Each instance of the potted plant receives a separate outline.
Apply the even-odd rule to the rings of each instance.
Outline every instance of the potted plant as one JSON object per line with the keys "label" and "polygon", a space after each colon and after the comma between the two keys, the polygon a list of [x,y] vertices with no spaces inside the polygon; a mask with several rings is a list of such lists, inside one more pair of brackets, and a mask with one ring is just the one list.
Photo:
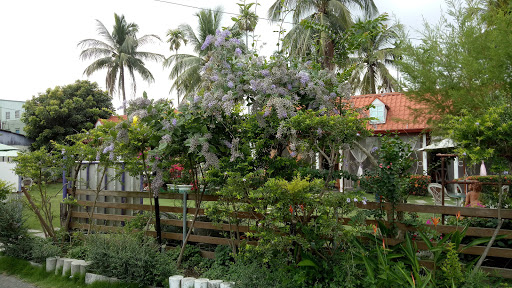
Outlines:
{"label": "potted plant", "polygon": [[182,193],[186,192],[190,192],[193,187],[193,178],[190,170],[188,171],[185,170],[184,166],[179,163],[176,164],[173,164],[169,170],[169,182],[171,182],[167,184],[167,190],[170,191]]}

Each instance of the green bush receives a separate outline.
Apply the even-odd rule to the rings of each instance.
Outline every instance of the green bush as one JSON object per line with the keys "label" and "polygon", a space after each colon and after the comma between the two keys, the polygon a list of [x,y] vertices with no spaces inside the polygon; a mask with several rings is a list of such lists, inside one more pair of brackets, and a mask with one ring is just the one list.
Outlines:
{"label": "green bush", "polygon": [[62,251],[60,247],[54,244],[52,240],[38,237],[33,237],[30,243],[31,247],[31,259],[36,262],[43,263],[45,259],[49,257],[60,256]]}
{"label": "green bush", "polygon": [[427,175],[411,175],[410,178],[410,183],[409,190],[408,194],[411,195],[421,196],[425,196],[429,193],[427,188],[431,181],[431,176]]}
{"label": "green bush", "polygon": [[6,181],[0,179],[0,201],[2,201],[6,199],[8,194],[15,190],[12,184]]}
{"label": "green bush", "polygon": [[95,272],[104,275],[117,278],[129,282],[135,282],[144,285],[163,285],[168,277],[177,273],[174,258],[171,253],[165,252],[161,252],[159,247],[152,238],[145,237],[141,238],[130,234],[110,234],[108,235],[92,235],[87,240],[88,252],[87,259],[93,262],[91,269]]}
{"label": "green bush", "polygon": [[3,245],[5,255],[25,259],[31,259],[31,239],[28,233],[28,230],[24,223],[25,222],[22,216],[22,209],[23,211],[22,203],[18,201],[10,201],[6,203],[0,203],[0,241]]}

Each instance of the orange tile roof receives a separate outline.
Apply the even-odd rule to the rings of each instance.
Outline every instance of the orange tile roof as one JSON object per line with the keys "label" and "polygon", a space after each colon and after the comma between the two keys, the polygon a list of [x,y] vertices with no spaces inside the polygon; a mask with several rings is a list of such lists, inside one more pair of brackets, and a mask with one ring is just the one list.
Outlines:
{"label": "orange tile roof", "polygon": [[106,122],[113,122],[118,123],[122,121],[127,120],[127,115],[113,115],[115,116],[111,116],[107,119],[98,119],[98,121],[102,124],[104,124]]}
{"label": "orange tile roof", "polygon": [[372,128],[375,134],[380,133],[384,133],[388,131],[402,133],[417,133],[429,128],[426,122],[426,119],[418,118],[416,119],[412,109],[421,109],[422,105],[411,100],[406,97],[405,94],[397,92],[393,92],[389,93],[372,94],[352,96],[350,100],[357,109],[371,104],[376,99],[378,99],[386,105],[387,111],[386,123],[380,124],[368,124],[368,128]]}

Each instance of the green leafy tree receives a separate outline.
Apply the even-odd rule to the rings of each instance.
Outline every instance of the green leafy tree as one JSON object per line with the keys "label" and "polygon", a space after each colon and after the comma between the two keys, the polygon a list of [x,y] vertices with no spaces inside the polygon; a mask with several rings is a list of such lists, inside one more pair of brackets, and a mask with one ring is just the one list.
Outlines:
{"label": "green leafy tree", "polygon": [[[278,21],[284,17],[288,12],[293,11],[293,22],[297,24],[285,36],[283,46],[289,50],[290,55],[295,56],[314,56],[320,58],[324,68],[334,69],[334,64],[333,60],[335,52],[334,35],[341,34],[345,31],[350,28],[353,23],[351,15],[350,8],[355,7],[362,9],[367,15],[373,15],[378,11],[373,0],[356,0],[352,1],[330,0],[308,0],[304,1],[290,0],[276,0],[274,4],[269,8],[268,15],[273,21]],[[325,31],[309,26],[297,25],[304,20],[332,29],[333,33],[328,33]]]}
{"label": "green leafy tree", "polygon": [[163,62],[164,67],[172,67],[169,75],[169,79],[174,80],[171,90],[176,90],[179,95],[189,96],[196,91],[201,81],[201,68],[206,64],[208,55],[212,48],[208,47],[202,49],[203,44],[209,35],[215,35],[217,30],[221,29],[222,11],[220,7],[214,10],[202,10],[196,14],[199,24],[197,34],[189,24],[183,24],[178,27],[183,31],[188,42],[193,45],[194,52],[198,55],[182,54],[172,55]]}
{"label": "green leafy tree", "polygon": [[453,1],[449,2],[448,16],[443,16],[437,25],[425,24],[421,44],[415,45],[411,42],[404,41],[403,54],[403,59],[397,62],[399,69],[402,73],[407,94],[411,99],[425,107],[418,112],[429,118],[431,123],[438,123],[444,121],[446,115],[457,115],[465,109],[476,115],[485,111],[490,107],[495,106],[500,99],[511,99],[512,83],[510,72],[512,61],[510,23],[512,22],[512,14],[500,11],[486,13],[482,9],[486,7],[481,1],[468,1],[464,4]]}
{"label": "green leafy tree", "polygon": [[256,3],[250,3],[246,4],[244,0],[244,4],[238,3],[237,4],[239,7],[239,16],[230,18],[235,22],[234,30],[242,31],[245,35],[246,41],[246,47],[249,48],[248,38],[249,32],[253,32],[257,24],[259,19],[256,13],[250,10],[253,5],[260,5]]}
{"label": "green leafy tree", "polygon": [[354,92],[358,91],[362,94],[375,94],[381,89],[387,92],[390,92],[396,89],[396,79],[389,73],[388,66],[393,65],[395,60],[398,56],[397,42],[399,37],[399,25],[388,26],[384,23],[388,20],[387,14],[382,14],[374,19],[360,20],[355,23],[353,28],[355,33],[360,35],[360,40],[354,56],[350,58],[349,63],[355,65],[350,81]]}
{"label": "green leafy tree", "polygon": [[115,23],[111,34],[102,23],[97,19],[98,33],[106,40],[86,39],[81,41],[77,44],[84,49],[79,56],[83,60],[87,60],[91,58],[97,59],[85,69],[84,73],[88,76],[100,70],[107,69],[106,82],[106,88],[112,96],[116,91],[116,84],[122,96],[123,102],[123,113],[126,109],[125,74],[128,74],[131,79],[134,94],[136,90],[135,72],[140,75],[142,79],[150,83],[154,81],[154,77],[145,66],[144,60],[161,61],[165,59],[163,55],[151,52],[139,51],[140,47],[155,40],[161,40],[157,35],[149,34],[141,37],[137,37],[137,33],[139,28],[137,24],[127,22],[123,15],[114,14]]}
{"label": "green leafy tree", "polygon": [[22,116],[22,120],[26,125],[25,130],[28,138],[35,140],[31,148],[35,150],[49,145],[50,141],[63,142],[66,136],[78,133],[84,129],[86,130],[91,129],[99,118],[108,118],[112,113],[113,108],[112,103],[112,98],[106,92],[101,90],[96,83],[77,80],[74,84],[70,84],[65,86],[58,86],[53,89],[49,89],[44,93],[27,101],[24,105],[25,112]]}

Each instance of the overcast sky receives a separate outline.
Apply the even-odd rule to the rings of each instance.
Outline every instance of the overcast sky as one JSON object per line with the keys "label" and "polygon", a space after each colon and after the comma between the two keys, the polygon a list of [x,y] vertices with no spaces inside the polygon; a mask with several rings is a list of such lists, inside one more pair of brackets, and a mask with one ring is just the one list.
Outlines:
{"label": "overcast sky", "polygon": [[[140,35],[155,34],[161,37],[164,42],[151,46],[144,46],[142,50],[160,53],[167,57],[175,52],[169,51],[165,36],[167,30],[177,28],[179,24],[188,23],[193,27],[197,27],[197,19],[194,15],[199,9],[170,4],[176,3],[205,8],[213,8],[220,5],[224,8],[224,12],[237,13],[239,0],[171,0],[166,3],[153,0],[92,0],[84,1],[56,0],[28,0],[24,1],[2,1],[0,12],[0,26],[2,30],[0,83],[2,88],[0,99],[19,100],[28,100],[49,88],[70,84],[79,78],[97,82],[105,90],[105,79],[106,71],[99,71],[88,78],[82,72],[93,61],[80,61],[79,56],[81,49],[76,45],[79,41],[88,38],[101,39],[96,32],[96,19],[101,21],[111,32],[114,20],[114,13],[124,14],[128,22],[138,23]],[[423,19],[431,23],[437,22],[441,14],[441,9],[446,7],[444,0],[375,0],[380,12],[393,15],[409,28],[411,35],[417,37],[413,30],[422,28]],[[169,93],[172,82],[168,79],[169,69],[163,69],[161,64],[147,63],[147,67],[154,74],[155,82],[150,85],[138,79],[136,97],[141,96],[143,91],[147,91],[149,98],[175,97]],[[261,55],[269,56],[276,46],[278,28],[269,24],[267,20],[260,20],[255,33],[259,36],[259,44],[266,43],[261,50]],[[264,19],[268,9],[275,0],[258,0],[257,14]],[[232,26],[231,15],[223,15],[223,26]],[[114,95],[114,107],[120,106],[119,96]],[[189,53],[192,51],[184,47],[179,53]],[[133,97],[132,92],[127,92],[127,97]]]}

